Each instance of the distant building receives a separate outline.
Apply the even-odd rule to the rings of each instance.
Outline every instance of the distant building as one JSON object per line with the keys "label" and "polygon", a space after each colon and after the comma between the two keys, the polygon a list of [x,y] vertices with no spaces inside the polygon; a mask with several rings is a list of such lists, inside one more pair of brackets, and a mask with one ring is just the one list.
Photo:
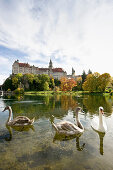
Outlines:
{"label": "distant building", "polygon": [[83,77],[81,75],[77,75],[76,76],[75,71],[72,67],[72,74],[68,75],[67,74],[67,78],[71,79],[72,78],[76,80],[78,80],[76,79]]}
{"label": "distant building", "polygon": [[57,79],[60,79],[62,77],[67,77],[67,75],[66,71],[65,71],[61,68],[53,68],[53,64],[51,60],[50,60],[48,68],[43,68],[35,67],[34,65],[32,66],[27,63],[20,63],[19,60],[17,60],[13,63],[12,68],[12,74],[16,74],[20,73],[25,74],[29,73],[36,74],[46,74],[50,76],[52,76]]}

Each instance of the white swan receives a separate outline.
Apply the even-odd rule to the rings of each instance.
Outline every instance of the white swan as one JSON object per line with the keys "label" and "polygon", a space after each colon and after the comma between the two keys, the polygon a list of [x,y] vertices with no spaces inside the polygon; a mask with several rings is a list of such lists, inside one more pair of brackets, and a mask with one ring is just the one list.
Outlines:
{"label": "white swan", "polygon": [[107,126],[105,122],[103,120],[103,112],[104,114],[103,109],[104,111],[103,107],[99,107],[99,119],[95,118],[93,119],[91,123],[91,127],[96,131],[105,133],[107,130]]}
{"label": "white swan", "polygon": [[8,119],[6,123],[6,125],[11,126],[21,126],[32,125],[35,119],[34,117],[31,121],[28,117],[24,116],[19,116],[15,118],[12,120],[11,119],[12,114],[12,110],[10,106],[6,106],[4,110],[3,109],[3,113],[5,110],[9,110],[9,115]]}
{"label": "white swan", "polygon": [[72,135],[76,135],[84,132],[84,128],[82,124],[81,124],[79,119],[78,116],[78,112],[82,111],[82,110],[79,106],[76,110],[76,117],[77,125],[74,124],[68,121],[64,121],[57,123],[58,124],[52,123],[52,124],[55,129],[57,133],[67,135],[67,136]]}

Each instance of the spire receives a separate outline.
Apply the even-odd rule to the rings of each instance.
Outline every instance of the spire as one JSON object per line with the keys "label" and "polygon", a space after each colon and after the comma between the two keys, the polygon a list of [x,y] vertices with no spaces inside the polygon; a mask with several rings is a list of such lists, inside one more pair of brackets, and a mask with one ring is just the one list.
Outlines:
{"label": "spire", "polygon": [[50,58],[49,67],[51,70],[53,67],[53,65],[51,60]]}
{"label": "spire", "polygon": [[75,71],[72,66],[72,76],[75,76]]}

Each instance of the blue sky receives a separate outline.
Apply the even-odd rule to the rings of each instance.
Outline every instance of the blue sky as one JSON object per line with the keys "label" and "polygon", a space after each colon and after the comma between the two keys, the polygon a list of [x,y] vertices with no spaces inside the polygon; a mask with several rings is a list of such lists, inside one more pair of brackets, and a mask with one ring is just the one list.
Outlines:
{"label": "blue sky", "polygon": [[11,74],[12,70],[12,66],[13,62],[17,59],[21,62],[28,62],[29,64],[41,67],[48,67],[49,60],[52,59],[54,67],[62,67],[69,74],[71,73],[72,67],[75,69],[76,74],[82,74],[83,70],[87,72],[90,68],[94,72],[98,72],[101,74],[107,72],[113,76],[112,66],[113,48],[113,0],[56,0],[20,0],[0,0],[0,84]]}

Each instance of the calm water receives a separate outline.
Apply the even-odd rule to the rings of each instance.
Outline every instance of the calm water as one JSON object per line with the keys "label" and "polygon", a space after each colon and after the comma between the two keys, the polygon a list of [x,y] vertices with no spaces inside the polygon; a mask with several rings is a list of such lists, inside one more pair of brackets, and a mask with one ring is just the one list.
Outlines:
{"label": "calm water", "polygon": [[[77,170],[75,169],[88,170],[90,169],[95,170],[113,170],[113,116],[112,112],[113,108],[113,97],[93,96],[83,96],[79,97],[65,96],[44,97],[34,96],[25,96],[22,98],[0,98],[0,169],[17,169],[22,170],[26,169],[53,170]],[[72,122],[76,122],[75,116],[73,110],[76,106],[81,106],[85,112],[79,115],[81,122],[85,128],[85,130],[83,134],[74,138],[68,138],[56,135],[55,131],[52,127],[51,122],[54,121],[55,123],[64,120],[68,120]],[[8,117],[8,111],[2,112],[3,108],[8,105],[12,106],[13,113],[13,118],[20,115],[24,115],[30,118],[36,117],[36,119],[34,124],[35,125],[27,128],[14,129],[6,127],[5,123]],[[103,105],[105,113],[104,116],[108,129],[107,134],[100,134],[96,132],[90,127],[91,121],[94,117],[98,117],[98,107]],[[51,116],[54,115],[54,118]]]}

